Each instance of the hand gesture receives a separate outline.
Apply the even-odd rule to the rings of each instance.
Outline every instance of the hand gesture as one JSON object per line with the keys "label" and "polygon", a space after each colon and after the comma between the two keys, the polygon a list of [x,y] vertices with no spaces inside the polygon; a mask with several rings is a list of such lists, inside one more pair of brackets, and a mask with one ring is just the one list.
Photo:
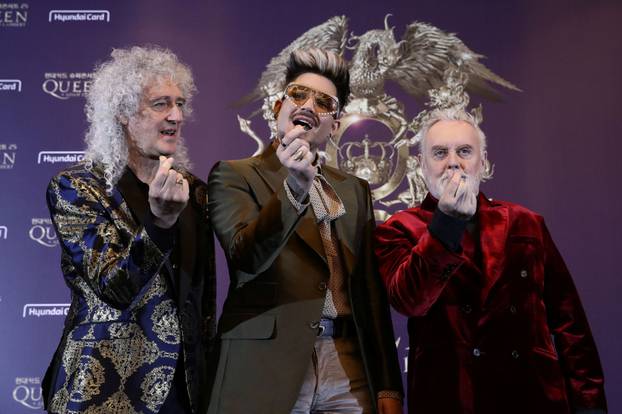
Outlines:
{"label": "hand gesture", "polygon": [[461,169],[454,169],[453,175],[450,178],[438,202],[438,208],[445,214],[461,219],[468,220],[475,214],[477,206],[477,193],[475,179],[469,176]]}
{"label": "hand gesture", "polygon": [[305,194],[309,191],[316,173],[317,169],[313,164],[315,154],[310,150],[310,146],[308,142],[301,138],[307,132],[302,125],[297,125],[281,139],[276,152],[281,164],[288,168],[289,172],[288,183],[297,194]]}
{"label": "hand gesture", "polygon": [[149,185],[149,206],[151,211],[155,218],[154,222],[158,227],[165,228],[169,228],[173,226],[177,220],[178,216],[185,207],[189,199],[189,186],[188,182],[183,176],[172,168],[174,159],[160,156],[158,169],[154,178]]}

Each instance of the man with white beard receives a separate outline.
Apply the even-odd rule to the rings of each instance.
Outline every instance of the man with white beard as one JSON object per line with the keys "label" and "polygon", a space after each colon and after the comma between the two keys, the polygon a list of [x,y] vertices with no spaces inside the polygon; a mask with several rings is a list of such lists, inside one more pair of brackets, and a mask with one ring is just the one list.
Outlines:
{"label": "man with white beard", "polygon": [[430,113],[422,128],[420,155],[423,175],[429,193],[421,205],[398,213],[376,229],[375,250],[391,304],[409,318],[408,413],[479,414],[539,414],[606,413],[603,375],[595,344],[575,286],[560,254],[554,244],[541,216],[519,205],[487,199],[479,190],[480,180],[490,177],[485,137],[473,115],[461,109],[436,109]]}

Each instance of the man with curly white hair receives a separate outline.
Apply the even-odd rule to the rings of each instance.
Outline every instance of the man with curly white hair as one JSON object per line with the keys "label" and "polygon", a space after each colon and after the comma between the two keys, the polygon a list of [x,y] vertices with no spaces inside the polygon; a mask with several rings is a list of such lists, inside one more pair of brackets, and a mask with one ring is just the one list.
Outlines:
{"label": "man with curly white hair", "polygon": [[43,396],[50,413],[120,412],[127,413],[198,413],[206,409],[207,357],[215,327],[215,277],[212,233],[207,217],[206,185],[188,171],[189,163],[180,128],[190,111],[190,101],[196,90],[190,69],[168,50],[156,47],[133,47],[113,50],[111,59],[98,66],[87,98],[86,113],[90,125],[85,140],[87,146],[85,161],[61,172],[52,179],[47,191],[47,202],[62,248],[61,266],[72,300],[61,341],[43,381]]}

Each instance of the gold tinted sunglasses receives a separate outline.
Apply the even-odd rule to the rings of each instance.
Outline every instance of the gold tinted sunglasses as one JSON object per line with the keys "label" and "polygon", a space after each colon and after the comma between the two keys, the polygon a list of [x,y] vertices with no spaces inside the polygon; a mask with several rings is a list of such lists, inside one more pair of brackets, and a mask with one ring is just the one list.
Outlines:
{"label": "gold tinted sunglasses", "polygon": [[339,102],[338,98],[303,85],[291,83],[285,88],[284,97],[289,98],[297,107],[301,107],[303,105],[313,96],[314,108],[318,115],[334,115],[338,113],[339,109]]}

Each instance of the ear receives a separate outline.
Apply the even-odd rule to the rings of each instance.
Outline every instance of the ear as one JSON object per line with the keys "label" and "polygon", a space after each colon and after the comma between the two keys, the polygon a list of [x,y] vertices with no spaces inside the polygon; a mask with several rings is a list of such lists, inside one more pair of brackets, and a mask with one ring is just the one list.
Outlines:
{"label": "ear", "polygon": [[336,132],[339,128],[341,124],[341,121],[338,119],[337,119],[333,121],[331,128],[331,134],[335,134]]}
{"label": "ear", "polygon": [[282,107],[283,101],[280,99],[274,103],[273,110],[274,118],[277,119],[279,114]]}

